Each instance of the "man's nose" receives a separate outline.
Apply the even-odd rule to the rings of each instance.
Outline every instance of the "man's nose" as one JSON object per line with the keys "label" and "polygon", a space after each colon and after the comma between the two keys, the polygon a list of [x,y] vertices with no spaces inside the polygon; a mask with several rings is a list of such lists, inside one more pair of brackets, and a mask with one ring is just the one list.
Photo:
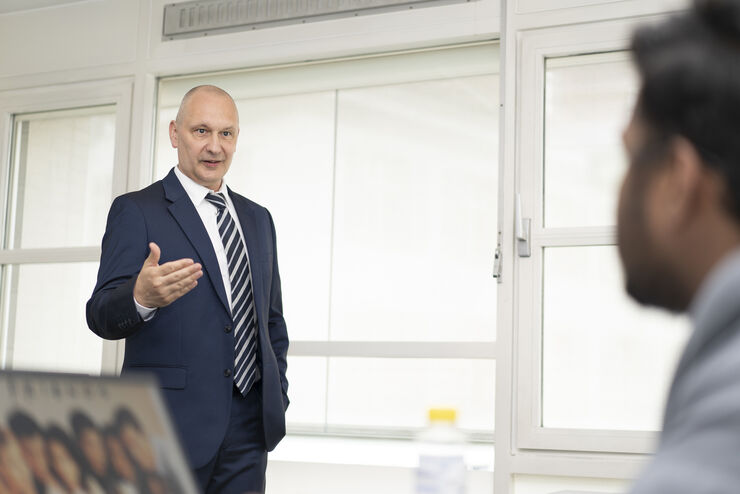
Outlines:
{"label": "man's nose", "polygon": [[210,136],[206,143],[206,151],[215,154],[220,153],[221,149],[222,149],[219,134],[214,132]]}

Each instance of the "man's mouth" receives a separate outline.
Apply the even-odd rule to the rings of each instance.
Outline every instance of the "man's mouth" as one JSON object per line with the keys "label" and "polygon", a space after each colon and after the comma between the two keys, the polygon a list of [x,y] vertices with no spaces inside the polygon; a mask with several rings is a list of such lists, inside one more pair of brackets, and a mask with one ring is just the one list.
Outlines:
{"label": "man's mouth", "polygon": [[220,160],[201,160],[201,161],[205,166],[210,167],[214,167],[219,165],[223,162]]}

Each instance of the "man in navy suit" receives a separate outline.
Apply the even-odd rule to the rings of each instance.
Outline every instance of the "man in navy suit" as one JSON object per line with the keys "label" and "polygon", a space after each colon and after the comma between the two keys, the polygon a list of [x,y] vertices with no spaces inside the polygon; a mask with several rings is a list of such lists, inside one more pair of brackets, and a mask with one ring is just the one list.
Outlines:
{"label": "man in navy suit", "polygon": [[[230,166],[239,133],[238,110],[229,94],[215,86],[199,86],[188,91],[169,130],[172,146],[177,149],[179,164],[163,179],[141,190],[116,197],[111,207],[104,237],[97,283],[87,307],[88,326],[105,339],[126,339],[123,373],[142,371],[154,374],[158,379],[194,471],[204,493],[264,492],[267,452],[272,450],[285,434],[284,412],[288,405],[286,377],[288,338],[283,314],[274,225],[269,211],[226,187],[223,178]],[[234,219],[231,231],[247,258],[246,283],[230,274],[232,246],[222,240],[221,220],[223,214]],[[236,375],[244,372],[236,344],[245,333],[250,341],[249,378],[242,380]],[[250,314],[237,317],[236,301],[244,294]],[[209,193],[220,193],[220,206],[211,201]],[[241,322],[247,318],[251,322],[247,334]]]}

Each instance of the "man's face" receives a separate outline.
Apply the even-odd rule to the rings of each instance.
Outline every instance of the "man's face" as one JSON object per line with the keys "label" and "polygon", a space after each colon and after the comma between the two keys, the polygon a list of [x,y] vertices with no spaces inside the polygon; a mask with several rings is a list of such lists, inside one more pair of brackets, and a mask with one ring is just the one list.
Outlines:
{"label": "man's face", "polygon": [[33,482],[32,473],[23,457],[18,445],[14,437],[6,432],[4,441],[0,446],[0,480],[4,480],[10,489],[9,492],[32,492],[33,486]]}
{"label": "man's face", "polygon": [[136,472],[118,437],[110,435],[106,437],[106,442],[111,460],[111,463],[116,472],[123,478],[131,482],[136,481]]}
{"label": "man's face", "polygon": [[19,439],[20,447],[25,460],[37,476],[43,476],[47,467],[46,463],[45,444],[44,438],[39,434],[35,434]]}
{"label": "man's face", "polygon": [[180,116],[180,121],[170,122],[170,137],[173,148],[177,148],[180,171],[197,183],[213,190],[220,189],[222,179],[228,170],[235,150],[239,130],[237,110],[229,97],[206,88],[193,93],[183,107]]}
{"label": "man's face", "polygon": [[676,308],[676,290],[678,285],[675,281],[675,274],[660,246],[665,244],[657,232],[661,232],[661,216],[655,213],[664,206],[663,199],[656,186],[663,171],[663,164],[659,161],[667,159],[665,145],[657,144],[651,138],[647,126],[635,115],[623,133],[623,141],[629,163],[629,167],[623,180],[619,198],[617,226],[618,247],[624,273],[627,293],[640,304],[658,306],[672,309]]}
{"label": "man's face", "polygon": [[107,467],[107,456],[105,446],[101,436],[94,428],[86,428],[80,433],[79,444],[80,448],[95,473],[99,475],[104,475]]}
{"label": "man's face", "polygon": [[70,489],[81,486],[81,472],[75,460],[65,445],[55,440],[50,440],[48,446],[49,450],[49,454],[52,464],[54,470],[65,485]]}
{"label": "man's face", "polygon": [[124,425],[120,432],[122,441],[139,467],[148,472],[156,471],[156,458],[155,453],[149,441],[145,435],[134,427],[130,425]]}

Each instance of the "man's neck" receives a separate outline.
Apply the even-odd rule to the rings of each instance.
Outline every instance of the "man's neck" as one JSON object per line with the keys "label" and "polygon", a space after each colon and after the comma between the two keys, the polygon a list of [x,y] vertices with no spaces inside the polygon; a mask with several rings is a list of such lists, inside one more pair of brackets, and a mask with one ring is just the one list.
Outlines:
{"label": "man's neck", "polygon": [[740,228],[729,218],[725,217],[715,221],[708,220],[703,223],[704,227],[701,232],[695,232],[685,249],[680,249],[681,260],[676,258],[675,262],[682,264],[683,279],[687,290],[687,306],[694,300],[702,285],[710,275],[725,258],[740,247]]}

